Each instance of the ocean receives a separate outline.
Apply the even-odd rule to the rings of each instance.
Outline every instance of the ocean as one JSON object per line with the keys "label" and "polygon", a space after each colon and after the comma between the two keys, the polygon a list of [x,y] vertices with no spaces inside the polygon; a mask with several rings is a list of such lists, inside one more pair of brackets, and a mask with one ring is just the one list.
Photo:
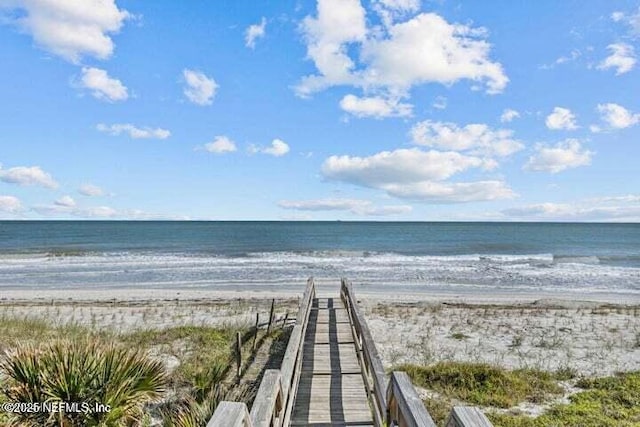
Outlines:
{"label": "ocean", "polygon": [[640,296],[640,224],[554,223],[302,222],[150,222],[106,221],[0,221],[0,290],[7,289],[205,288],[282,287],[302,284],[310,276],[329,281],[345,276],[358,285],[418,292],[473,289],[480,292],[561,291],[622,293]]}

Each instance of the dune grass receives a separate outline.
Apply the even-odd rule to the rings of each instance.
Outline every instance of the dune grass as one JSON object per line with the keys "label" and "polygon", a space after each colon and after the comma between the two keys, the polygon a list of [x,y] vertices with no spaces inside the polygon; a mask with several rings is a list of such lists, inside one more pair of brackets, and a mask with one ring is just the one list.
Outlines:
{"label": "dune grass", "polygon": [[[551,402],[564,393],[558,382],[572,378],[574,373],[566,369],[551,373],[534,370],[520,370],[510,371],[489,365],[457,362],[442,362],[431,366],[404,365],[394,368],[408,372],[415,384],[433,392],[425,401],[425,405],[438,425],[443,425],[452,407],[459,404],[477,405],[486,408],[485,412],[496,427],[628,427],[640,425],[640,371],[619,374],[612,377],[574,379],[576,387],[584,390],[570,396],[569,403],[551,404],[539,417],[533,417],[512,408],[524,402],[539,403]],[[512,409],[508,411],[497,411],[501,409]]]}
{"label": "dune grass", "polygon": [[403,365],[396,369],[406,371],[416,385],[433,390],[447,397],[464,401],[475,405],[508,408],[517,404],[522,401],[540,402],[549,396],[562,394],[562,389],[557,383],[553,375],[542,371],[521,369],[523,370],[508,371],[486,364],[480,364],[456,362],[441,362],[431,366]]}

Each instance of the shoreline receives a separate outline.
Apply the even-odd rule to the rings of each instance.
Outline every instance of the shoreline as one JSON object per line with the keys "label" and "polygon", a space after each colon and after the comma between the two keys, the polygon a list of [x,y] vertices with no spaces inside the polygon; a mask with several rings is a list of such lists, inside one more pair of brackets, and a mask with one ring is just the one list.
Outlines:
{"label": "shoreline", "polygon": [[[166,301],[219,302],[233,300],[298,299],[304,291],[304,285],[228,285],[223,287],[200,289],[178,288],[137,288],[125,287],[94,289],[38,289],[0,288],[0,304],[68,302],[87,303],[129,302],[136,303]],[[371,302],[404,303],[441,303],[475,305],[523,305],[536,304],[544,306],[579,307],[589,307],[600,304],[606,304],[627,306],[640,305],[640,294],[625,292],[598,292],[509,290],[492,291],[482,288],[432,288],[427,291],[423,287],[393,286],[385,287],[353,284],[357,297]],[[317,286],[319,297],[336,297],[339,291],[339,281],[333,282],[321,281]]]}

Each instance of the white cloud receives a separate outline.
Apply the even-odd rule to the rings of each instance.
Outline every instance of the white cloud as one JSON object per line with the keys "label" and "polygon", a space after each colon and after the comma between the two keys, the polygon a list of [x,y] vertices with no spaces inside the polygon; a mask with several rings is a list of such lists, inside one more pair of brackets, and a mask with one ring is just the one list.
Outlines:
{"label": "white cloud", "polygon": [[125,101],[129,96],[127,87],[124,86],[120,80],[111,78],[105,70],[91,67],[83,67],[80,83],[80,87],[89,89],[95,98],[111,102],[118,101]]}
{"label": "white cloud", "polygon": [[443,96],[439,96],[435,98],[433,104],[432,102],[432,107],[438,109],[442,110],[447,108],[447,98]]}
{"label": "white cloud", "polygon": [[107,59],[113,54],[114,45],[111,35],[118,32],[126,20],[132,17],[125,9],[119,9],[114,0],[11,0],[0,2],[0,8],[5,8],[22,11],[12,21],[24,32],[32,36],[37,45],[54,54],[74,63],[78,63],[83,56],[89,56],[100,59]]}
{"label": "white cloud", "polygon": [[226,136],[216,136],[212,142],[205,144],[203,148],[207,151],[212,153],[221,154],[233,152],[237,151],[236,145],[231,139]]}
{"label": "white cloud", "polygon": [[396,20],[410,13],[414,13],[420,11],[420,0],[373,0],[373,9],[377,12],[385,26],[388,27]]}
{"label": "white cloud", "polygon": [[361,98],[351,94],[347,94],[340,102],[340,107],[345,111],[359,118],[368,117],[372,117],[378,119],[388,117],[405,117],[412,115],[412,104],[401,103],[398,99],[388,99],[378,96]]}
{"label": "white cloud", "polygon": [[590,165],[593,152],[583,148],[577,139],[568,139],[551,147],[540,144],[536,144],[536,153],[530,157],[524,168],[526,170],[555,173],[571,168]]}
{"label": "white cloud", "polygon": [[27,167],[25,166],[20,166],[7,169],[0,169],[0,180],[6,183],[15,184],[22,186],[41,186],[47,188],[54,189],[58,187],[57,183],[50,174],[44,171],[38,166]]}
{"label": "white cloud", "polygon": [[501,122],[506,123],[513,121],[515,119],[520,117],[520,113],[517,111],[513,109],[505,109],[502,114],[501,113],[500,120]]}
{"label": "white cloud", "polygon": [[635,195],[585,199],[574,201],[570,203],[554,203],[550,202],[521,206],[503,210],[502,214],[514,219],[558,221],[589,221],[640,222],[640,196]]}
{"label": "white cloud", "polygon": [[255,48],[255,44],[256,40],[265,36],[266,20],[263,16],[259,24],[250,25],[247,29],[245,33],[245,43],[246,47],[253,49]]}
{"label": "white cloud", "polygon": [[[450,24],[437,14],[431,13],[419,14],[403,22],[390,22],[399,15],[390,16],[386,28],[367,28],[364,8],[359,0],[318,0],[316,17],[307,16],[303,21],[302,29],[307,47],[307,56],[315,63],[317,74],[304,76],[296,89],[298,96],[307,96],[332,86],[347,85],[362,88],[370,98],[371,93],[388,97],[407,97],[411,86],[432,82],[448,85],[464,79],[485,84],[489,93],[501,92],[509,81],[500,64],[489,59],[490,44],[486,40],[486,30],[459,24]],[[416,1],[378,1],[374,6],[377,11],[417,12]]]}
{"label": "white cloud", "polygon": [[72,208],[76,206],[76,202],[75,201],[71,196],[67,195],[65,195],[54,202],[54,205],[63,207]]}
{"label": "white cloud", "polygon": [[611,19],[615,22],[621,22],[625,24],[629,27],[630,36],[635,37],[640,35],[640,7],[636,12],[628,14],[621,11],[616,11],[611,14]]}
{"label": "white cloud", "polygon": [[632,70],[637,62],[633,46],[626,43],[615,43],[609,45],[607,48],[611,51],[610,55],[598,64],[597,68],[605,70],[613,67],[616,71],[616,75],[620,75],[628,72]]}
{"label": "white cloud", "polygon": [[289,152],[290,148],[288,144],[283,141],[279,139],[274,139],[269,147],[260,147],[252,144],[248,148],[249,154],[254,154],[261,153],[271,155],[277,157],[283,156]]}
{"label": "white cloud", "polygon": [[83,184],[79,187],[78,192],[83,195],[93,197],[97,197],[105,195],[105,193],[103,189],[97,186],[92,184],[86,183],[87,184]]}
{"label": "white cloud", "polygon": [[412,212],[412,207],[408,205],[388,205],[377,207],[369,200],[355,199],[343,199],[321,199],[297,201],[281,201],[277,204],[283,208],[304,211],[347,211],[359,216],[385,216],[406,214]]}
{"label": "white cloud", "polygon": [[396,197],[414,200],[428,201],[434,203],[463,203],[467,202],[496,200],[513,198],[517,195],[502,181],[492,180],[488,181],[464,182],[450,183],[452,182],[432,182],[428,181],[405,184],[389,184],[384,187],[388,194]]}
{"label": "white cloud", "polygon": [[188,69],[184,69],[183,74],[186,84],[183,93],[191,102],[202,106],[211,105],[215,96],[218,86],[214,79],[206,76],[204,73],[197,71]]}
{"label": "white cloud", "polygon": [[489,170],[497,167],[494,160],[468,156],[455,152],[425,151],[415,148],[413,149],[399,149],[391,152],[385,151],[368,157],[330,156],[322,165],[322,174],[326,179],[345,182],[355,185],[383,190],[388,194],[395,197],[439,203],[448,203],[509,198],[515,195],[502,181],[459,182],[455,183],[443,181],[458,173],[474,168]]}
{"label": "white cloud", "polygon": [[165,129],[159,128],[155,128],[155,129],[147,127],[140,128],[130,124],[111,124],[113,125],[98,124],[96,127],[98,131],[105,132],[115,136],[125,133],[129,135],[130,138],[137,139],[167,139],[171,134],[171,132]]}
{"label": "white cloud", "polygon": [[[601,119],[605,122],[608,127],[612,129],[623,129],[638,124],[640,121],[640,113],[633,113],[620,105],[613,103],[608,103],[606,104],[599,104],[597,108],[601,115]],[[602,130],[597,126],[593,126],[592,130],[597,131]]]}
{"label": "white cloud", "polygon": [[22,205],[21,201],[17,198],[13,196],[4,196],[0,195],[0,212],[16,213],[22,210]]}
{"label": "white cloud", "polygon": [[568,55],[562,56],[558,58],[551,64],[545,64],[539,67],[540,68],[546,70],[553,69],[557,65],[559,65],[575,61],[582,56],[582,52],[580,50],[574,49]]}
{"label": "white cloud", "polygon": [[474,155],[497,156],[508,156],[524,148],[521,142],[513,138],[513,131],[505,129],[494,130],[484,124],[469,124],[461,128],[453,123],[434,122],[427,120],[413,126],[410,133],[415,144],[442,148],[449,150],[462,151],[469,150]]}
{"label": "white cloud", "polygon": [[568,109],[560,107],[555,107],[552,113],[547,116],[545,121],[547,128],[554,130],[574,130],[578,128],[576,124],[576,118],[574,114]]}

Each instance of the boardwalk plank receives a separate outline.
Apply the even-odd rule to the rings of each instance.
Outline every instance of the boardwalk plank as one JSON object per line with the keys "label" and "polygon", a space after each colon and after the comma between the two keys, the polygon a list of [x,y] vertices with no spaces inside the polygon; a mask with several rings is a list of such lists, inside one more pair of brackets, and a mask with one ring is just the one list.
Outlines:
{"label": "boardwalk plank", "polygon": [[373,419],[350,327],[348,316],[340,299],[329,298],[314,300],[314,309],[310,316],[305,339],[301,377],[290,426],[374,426]]}

